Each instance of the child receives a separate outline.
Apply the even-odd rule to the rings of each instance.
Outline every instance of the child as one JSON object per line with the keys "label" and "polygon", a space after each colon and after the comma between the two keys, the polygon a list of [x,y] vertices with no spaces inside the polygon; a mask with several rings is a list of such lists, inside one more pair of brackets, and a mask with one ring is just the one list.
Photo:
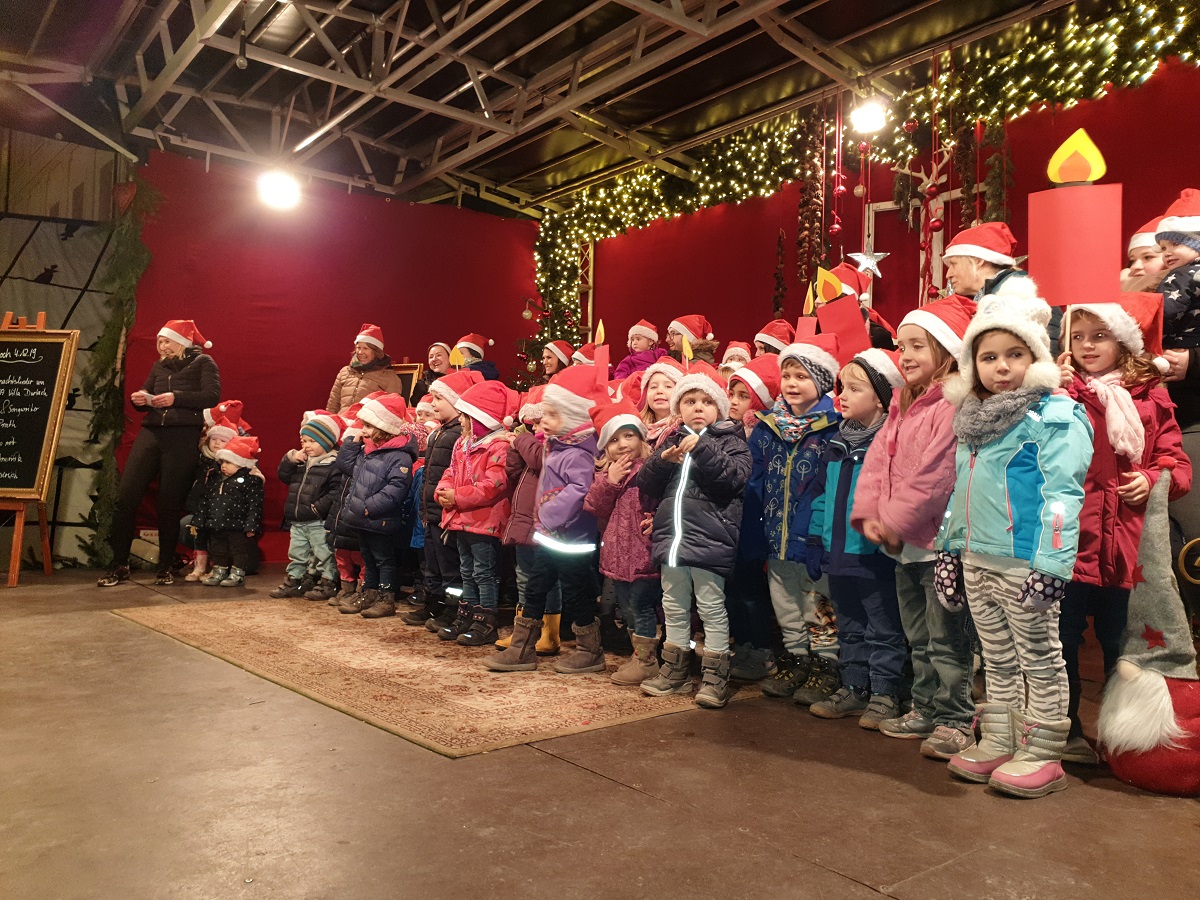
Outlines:
{"label": "child", "polygon": [[775,352],[761,354],[731,375],[729,380],[730,418],[743,424],[747,440],[760,420],[757,414],[769,411],[779,395],[780,385],[779,357]]}
{"label": "child", "polygon": [[188,582],[196,582],[201,580],[208,570],[208,532],[195,524],[195,514],[210,485],[220,478],[220,463],[217,459],[217,454],[237,433],[235,426],[226,419],[222,418],[207,427],[202,437],[197,474],[184,507],[193,514],[184,520],[192,537],[195,552],[192,571],[184,578]]}
{"label": "child", "polygon": [[415,424],[427,430],[431,430],[437,426],[438,422],[437,416],[433,406],[431,394],[427,393],[421,397],[419,402],[415,408],[414,419]]}
{"label": "child", "polygon": [[[340,493],[342,477],[336,466],[336,451],[343,427],[341,419],[323,411],[307,414],[300,430],[300,449],[287,451],[277,468],[280,481],[289,487],[284,511],[290,534],[286,580],[268,595],[274,598],[304,597],[316,601],[327,601],[337,593],[337,570],[332,548],[326,538],[325,520],[336,496]],[[314,585],[310,575],[315,569],[320,581]]]}
{"label": "child", "polygon": [[1084,485],[1084,502],[1074,571],[1061,604],[1059,628],[1070,694],[1067,713],[1071,723],[1063,761],[1096,765],[1099,758],[1084,738],[1078,714],[1081,691],[1078,657],[1089,615],[1094,615],[1094,632],[1102,650],[1106,677],[1113,670],[1122,648],[1130,591],[1134,584],[1147,496],[1164,468],[1173,468],[1169,497],[1176,500],[1191,490],[1192,466],[1182,447],[1182,438],[1167,391],[1160,386],[1161,374],[1145,344],[1158,338],[1153,331],[1161,304],[1155,295],[1124,298],[1121,302],[1070,306],[1070,352],[1062,356],[1064,387],[1085,408],[1094,433],[1093,455]]}
{"label": "child", "polygon": [[262,479],[250,473],[257,466],[258,440],[252,437],[234,437],[217,453],[221,477],[211,480],[193,520],[197,528],[207,530],[210,561],[213,567],[211,573],[200,581],[206,586],[241,587],[252,558],[253,540],[261,530],[264,492]]}
{"label": "child", "polygon": [[751,347],[749,343],[738,341],[730,341],[722,357],[722,361],[718,371],[726,379],[738,369],[750,362],[752,358]]}
{"label": "child", "polygon": [[1122,273],[1122,292],[1152,291],[1156,290],[1165,273],[1162,250],[1156,238],[1156,234],[1161,217],[1157,216],[1140,228],[1131,237],[1128,248],[1128,256],[1129,266]]}
{"label": "child", "polygon": [[337,467],[352,483],[341,509],[345,522],[357,532],[364,571],[361,595],[337,607],[342,614],[360,613],[365,619],[395,616],[394,590],[397,562],[395,535],[401,531],[404,502],[411,484],[411,470],[418,451],[414,428],[405,419],[406,403],[398,394],[385,394],[377,398],[364,400],[358,416],[362,423],[362,434],[344,442],[337,458]]}
{"label": "child", "polygon": [[628,344],[629,354],[616,366],[613,376],[614,380],[623,380],[633,373],[643,371],[666,355],[668,351],[658,346],[659,338],[656,326],[646,320],[642,319],[628,330]]}
{"label": "child", "polygon": [[880,722],[880,732],[892,738],[921,739],[922,755],[944,760],[974,744],[972,724],[974,713],[970,684],[973,659],[968,617],[945,610],[932,587],[936,557],[932,549],[955,481],[953,408],[943,400],[942,381],[951,373],[976,303],[954,294],[908,313],[897,330],[900,367],[906,383],[890,406],[887,421],[869,449],[857,482],[851,519],[852,526],[896,560],[896,591],[913,669],[912,710],[900,717]]}
{"label": "child", "polygon": [[642,417],[647,426],[647,439],[654,448],[679,424],[679,420],[672,415],[671,398],[674,387],[679,380],[686,374],[683,365],[668,357],[660,360],[647,368],[642,374],[639,406],[642,411]]}
{"label": "child", "polygon": [[[327,540],[333,550],[334,561],[339,580],[339,591],[327,601],[328,605],[336,607],[357,602],[361,596],[361,575],[363,571],[363,563],[357,533],[347,522],[342,510],[352,488],[352,477],[345,475],[339,468],[340,481],[337,493],[332,496],[330,508],[325,521]],[[364,401],[385,396],[385,392],[375,391],[349,407],[341,418],[348,423],[344,428],[341,436],[342,444],[355,439],[362,434],[362,423],[358,418]]]}
{"label": "child", "polygon": [[780,353],[789,345],[794,342],[795,334],[793,326],[785,319],[778,318],[770,321],[755,335],[754,342],[757,356]]}
{"label": "child", "polygon": [[714,338],[711,325],[703,315],[692,314],[679,317],[669,324],[667,338],[670,356],[679,362],[683,362],[683,338],[687,337],[694,359],[716,366],[715,353],[719,343]]}
{"label": "child", "polygon": [[942,530],[935,585],[940,600],[950,608],[967,603],[982,645],[988,692],[980,714],[981,742],[950,757],[949,772],[967,781],[987,783],[1002,793],[1027,799],[1066,788],[1060,758],[1069,733],[1067,676],[1059,636],[1059,605],[1074,567],[1085,479],[1092,454],[1092,432],[1084,408],[1057,389],[1061,376],[1053,358],[1046,328],[1052,315],[1031,279],[1008,279],[996,294],[984,297],[964,337],[957,374],[948,384],[945,397],[958,406],[952,423],[958,439],[955,488]]}
{"label": "child", "polygon": [[467,367],[462,371],[472,371],[477,373],[485,380],[500,380],[500,374],[497,366],[493,361],[485,359],[485,348],[493,346],[494,341],[477,333],[471,333],[463,336],[455,345],[463,356]]}
{"label": "child", "polygon": [[896,594],[895,562],[850,527],[855,490],[870,445],[885,422],[894,391],[904,384],[896,353],[873,348],[862,352],[840,371],[842,419],[838,435],[830,440],[822,460],[817,498],[813,501],[806,560],[809,577],[815,580],[828,573],[830,598],[836,614],[840,643],[839,663],[842,686],[832,696],[809,707],[813,716],[830,719],[857,715],[859,727],[877,731],[881,722],[902,714],[899,701],[907,650]]}
{"label": "child", "polygon": [[498,597],[497,559],[501,545],[500,537],[509,519],[511,508],[506,467],[509,446],[503,424],[515,402],[509,398],[512,391],[499,382],[483,382],[466,390],[454,406],[459,410],[462,436],[453,448],[451,462],[435,489],[434,496],[443,509],[442,528],[457,544],[463,589],[455,620],[437,633],[440,640],[454,640],[462,646],[481,646],[497,640],[496,613]]}
{"label": "child", "polygon": [[538,485],[538,499],[535,514],[533,563],[525,590],[523,614],[516,617],[509,647],[484,658],[484,666],[493,671],[531,671],[537,669],[536,645],[541,634],[547,598],[556,582],[561,582],[564,613],[572,619],[577,649],[557,662],[554,670],[565,675],[604,671],[606,665],[600,642],[600,626],[596,614],[597,581],[593,555],[596,548],[596,519],[583,505],[594,471],[597,441],[588,411],[599,402],[607,402],[607,391],[597,380],[597,373],[589,367],[572,367],[553,377],[543,395],[542,425],[546,436],[547,449]]}
{"label": "child", "polygon": [[657,657],[658,629],[656,610],[662,595],[659,572],[651,557],[651,543],[642,530],[642,520],[647,508],[637,486],[638,474],[651,450],[644,438],[645,426],[632,402],[621,402],[599,405],[592,410],[592,420],[598,434],[598,447],[602,448],[594,479],[585,501],[585,509],[595,515],[601,526],[600,573],[611,580],[622,615],[632,632],[633,656],[613,673],[611,680],[618,685],[637,685],[658,673]]}
{"label": "child", "polygon": [[1200,190],[1186,188],[1168,209],[1164,218],[1158,223],[1156,237],[1162,251],[1162,264],[1167,273],[1157,288],[1163,297],[1163,347],[1169,349],[1190,349],[1200,347],[1200,277]]}
{"label": "child", "polygon": [[641,683],[642,692],[654,696],[690,692],[691,612],[693,598],[705,631],[705,646],[702,662],[702,685],[694,701],[702,708],[723,708],[731,695],[729,687],[730,654],[728,622],[724,602],[724,586],[734,567],[743,494],[751,467],[751,458],[739,424],[728,419],[729,401],[718,375],[708,366],[693,362],[692,371],[678,381],[672,394],[672,411],[680,416],[681,424],[643,465],[636,482],[645,499],[660,502],[653,524],[653,560],[661,569],[666,636],[662,651],[663,663],[657,675]]}
{"label": "child", "polygon": [[811,505],[817,494],[819,462],[830,438],[836,435],[839,417],[830,396],[839,367],[836,360],[837,336],[820,334],[804,342],[789,345],[780,356],[780,397],[753,430],[748,443],[754,464],[747,491],[763,511],[763,523],[769,553],[767,563],[771,601],[783,636],[783,649],[776,659],[773,677],[761,687],[765,696],[795,699],[804,706],[833,693],[838,687],[836,634],[828,635],[824,645],[814,654],[812,630],[822,628],[831,631],[819,613],[817,585],[807,577],[806,564]]}

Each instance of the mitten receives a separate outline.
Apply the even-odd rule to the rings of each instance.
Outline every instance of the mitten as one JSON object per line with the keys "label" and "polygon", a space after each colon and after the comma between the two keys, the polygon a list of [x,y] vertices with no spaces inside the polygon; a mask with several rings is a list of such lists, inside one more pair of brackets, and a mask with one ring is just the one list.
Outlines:
{"label": "mitten", "polygon": [[821,578],[823,573],[825,554],[821,537],[811,535],[806,538],[806,550],[805,563],[807,572],[811,580],[817,581]]}
{"label": "mitten", "polygon": [[944,551],[939,551],[935,562],[934,579],[934,588],[940,603],[949,611],[957,613],[962,610],[966,602],[961,559],[959,555]]}
{"label": "mitten", "polygon": [[1060,578],[1035,571],[1031,571],[1024,584],[1019,599],[1021,607],[1026,610],[1034,612],[1046,612],[1064,598],[1066,582]]}

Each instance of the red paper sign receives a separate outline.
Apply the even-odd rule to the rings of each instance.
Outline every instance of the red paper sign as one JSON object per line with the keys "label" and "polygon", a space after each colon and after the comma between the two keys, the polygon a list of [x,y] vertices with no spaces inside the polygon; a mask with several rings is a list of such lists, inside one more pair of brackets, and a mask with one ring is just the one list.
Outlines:
{"label": "red paper sign", "polygon": [[844,365],[861,352],[871,347],[870,339],[858,299],[853,296],[847,295],[823,306],[817,310],[816,317],[823,334],[837,334],[839,346],[838,351],[839,363]]}
{"label": "red paper sign", "polygon": [[817,333],[817,318],[810,316],[801,316],[798,320],[796,325],[794,339],[796,343],[812,337]]}
{"label": "red paper sign", "polygon": [[1031,194],[1028,199],[1029,225],[1029,249],[1028,270],[1038,285],[1040,294],[1051,306],[1063,306],[1075,303],[1117,302],[1120,294],[1120,273],[1124,257],[1121,225],[1122,184],[1085,185],[1066,186]]}

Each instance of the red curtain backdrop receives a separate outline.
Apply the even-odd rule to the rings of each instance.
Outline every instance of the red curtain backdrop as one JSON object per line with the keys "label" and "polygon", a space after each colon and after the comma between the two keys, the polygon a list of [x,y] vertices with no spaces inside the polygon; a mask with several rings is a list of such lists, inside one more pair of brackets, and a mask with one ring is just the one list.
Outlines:
{"label": "red curtain backdrop", "polygon": [[[451,343],[472,330],[495,340],[490,355],[506,374],[517,364],[512,342],[531,333],[531,323],[521,318],[522,297],[536,297],[533,246],[538,229],[534,221],[506,219],[452,208],[350,194],[319,184],[305,184],[302,203],[292,211],[269,210],[256,198],[255,169],[213,165],[175,155],[155,153],[142,174],[164,195],[161,207],[142,235],[154,258],[138,287],[136,323],[129,336],[126,377],[130,392],[140,386],[156,356],[155,335],[165,320],[191,317],[213,346],[211,353],[220,366],[224,398],[240,398],[263,448],[260,465],[267,476],[267,527],[279,524],[285,493],[273,474],[283,452],[297,445],[302,411],[325,406],[335,374],[349,361],[354,337],[364,321],[380,325],[393,360],[424,361],[427,346],[436,339]],[[127,443],[139,424],[130,406]]]}

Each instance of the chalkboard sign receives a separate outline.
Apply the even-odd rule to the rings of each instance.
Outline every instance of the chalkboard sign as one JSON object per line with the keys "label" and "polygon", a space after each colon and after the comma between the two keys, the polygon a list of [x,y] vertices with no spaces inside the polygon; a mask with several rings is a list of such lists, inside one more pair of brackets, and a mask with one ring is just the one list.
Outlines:
{"label": "chalkboard sign", "polygon": [[79,331],[0,330],[0,498],[45,501],[71,380]]}

